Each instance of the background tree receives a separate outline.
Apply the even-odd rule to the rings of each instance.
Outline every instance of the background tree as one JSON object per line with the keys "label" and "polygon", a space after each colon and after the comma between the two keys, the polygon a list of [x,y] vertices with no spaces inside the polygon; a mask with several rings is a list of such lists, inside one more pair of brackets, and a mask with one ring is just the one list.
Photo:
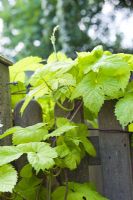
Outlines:
{"label": "background tree", "polygon": [[[15,60],[26,56],[33,55],[37,55],[43,57],[47,57],[52,50],[52,46],[49,38],[52,32],[54,26],[59,25],[60,27],[57,37],[57,49],[62,50],[69,55],[73,57],[75,56],[75,51],[91,50],[95,46],[98,44],[103,44],[104,47],[115,52],[119,51],[124,51],[121,42],[123,38],[121,34],[116,32],[114,35],[114,40],[112,43],[110,40],[110,24],[114,22],[115,17],[114,13],[111,14],[109,21],[102,19],[101,14],[103,7],[107,1],[103,0],[66,0],[68,1],[60,0],[32,0],[32,2],[29,0],[13,0],[15,1],[7,0],[1,0],[1,10],[0,17],[4,20],[4,25],[3,36],[7,38],[4,48],[9,50],[15,54],[8,55],[11,56],[15,55]],[[113,1],[108,1],[114,6],[114,10],[119,10],[124,8],[128,10],[128,15],[130,15],[132,8],[132,1],[127,0],[119,1],[120,0],[115,1],[111,0]],[[125,50],[132,51],[132,49],[130,48]],[[90,35],[90,30],[92,32]]]}

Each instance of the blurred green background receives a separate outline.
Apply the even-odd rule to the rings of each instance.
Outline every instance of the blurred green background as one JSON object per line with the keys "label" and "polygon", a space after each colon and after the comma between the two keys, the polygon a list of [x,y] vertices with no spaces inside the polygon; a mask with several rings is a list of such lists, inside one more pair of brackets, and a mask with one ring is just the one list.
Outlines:
{"label": "blurred green background", "polygon": [[57,50],[61,50],[71,57],[75,57],[77,51],[89,51],[98,44],[102,44],[104,48],[116,52],[133,52],[133,13],[132,9],[133,5],[133,0],[94,0],[0,0],[0,53],[7,56],[14,61],[30,55],[36,55],[45,58],[53,51],[50,39],[53,29],[56,25],[60,26],[57,36],[57,40],[56,44]]}

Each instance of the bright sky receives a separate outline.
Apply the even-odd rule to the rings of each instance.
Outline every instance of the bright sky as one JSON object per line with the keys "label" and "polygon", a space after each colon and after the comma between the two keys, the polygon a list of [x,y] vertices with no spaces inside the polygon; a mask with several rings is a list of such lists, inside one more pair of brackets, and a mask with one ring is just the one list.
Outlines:
{"label": "bright sky", "polygon": [[121,11],[114,11],[114,7],[113,7],[111,3],[107,2],[106,2],[103,8],[102,12],[104,16],[104,19],[108,18],[109,15],[114,12],[116,17],[116,18],[113,24],[111,24],[112,34],[111,38],[112,36],[113,38],[113,32],[120,32],[124,35],[123,44],[124,47],[133,47],[133,14],[128,17],[127,19],[127,16],[125,17],[126,14],[128,14],[128,9],[123,8]]}
{"label": "bright sky", "polygon": [[[106,24],[106,26],[109,27],[109,34],[110,32],[109,39],[107,36],[107,38],[102,37],[103,42],[107,43],[112,43],[115,41],[116,37],[115,35],[120,32],[123,36],[122,46],[126,48],[133,47],[133,14],[128,17],[126,16],[129,14],[129,10],[125,8],[124,8],[120,10],[115,10],[115,7],[107,0],[104,5],[101,13],[96,16],[99,20],[99,17],[104,23],[103,22],[104,27],[101,26],[99,28],[99,36],[98,34],[98,30],[97,33],[95,31],[95,25],[90,28],[88,32],[89,36],[93,39],[97,38],[96,37],[96,34],[101,38],[100,31],[101,30],[105,27],[105,22]],[[115,18],[113,22],[112,21],[111,17],[113,12]]]}

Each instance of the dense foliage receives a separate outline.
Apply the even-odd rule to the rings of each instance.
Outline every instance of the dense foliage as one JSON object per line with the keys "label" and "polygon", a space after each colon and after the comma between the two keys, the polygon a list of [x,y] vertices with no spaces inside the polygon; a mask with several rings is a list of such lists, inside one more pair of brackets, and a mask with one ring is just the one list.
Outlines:
{"label": "dense foliage", "polygon": [[[102,46],[98,46],[90,52],[83,52],[77,53],[77,57],[74,61],[70,58],[67,58],[63,53],[51,54],[48,59],[46,64],[37,69],[28,82],[32,87],[31,91],[27,95],[25,103],[24,103],[21,111],[23,112],[25,108],[29,102],[33,97],[36,99],[49,99],[55,103],[59,105],[67,99],[72,102],[76,99],[83,100],[84,105],[85,109],[88,109],[92,116],[96,118],[105,100],[118,99],[115,109],[115,113],[117,118],[120,122],[120,124],[124,127],[133,121],[132,113],[130,113],[132,109],[132,81],[130,81],[130,76],[133,69],[133,63],[132,65],[133,56],[130,54],[122,54],[124,53],[112,54],[111,52],[103,50]],[[29,57],[19,62],[20,66],[24,62],[34,58]],[[17,63],[10,69],[15,71]],[[39,64],[40,64],[39,58],[36,58]],[[18,81],[17,76],[15,76],[15,80]],[[19,76],[18,76],[20,81],[20,74]],[[129,109],[127,109],[127,105]]]}
{"label": "dense foliage", "polygon": [[[122,0],[123,1],[88,0],[66,0],[68,1],[60,0],[31,0],[22,0],[16,1],[2,0],[0,6],[1,4],[1,8],[0,17],[3,19],[4,23],[3,35],[5,39],[3,39],[4,46],[10,53],[12,56],[20,47],[21,51],[16,55],[15,59],[19,59],[31,55],[35,56],[36,55],[45,58],[52,52],[52,46],[49,40],[49,37],[51,34],[54,26],[58,24],[60,28],[58,35],[57,45],[57,49],[60,49],[72,57],[75,57],[75,51],[86,51],[90,50],[99,44],[103,44],[105,48],[113,50],[115,52],[123,51],[121,46],[122,34],[113,31],[113,38],[116,38],[114,42],[110,42],[110,35],[112,35],[112,27],[109,25],[114,22],[115,16],[115,12],[111,14],[109,21],[106,19],[102,20],[101,12],[106,2],[109,2],[114,8],[116,12],[116,10],[124,8],[128,9],[128,16],[130,13],[130,9],[132,9],[132,1]],[[88,31],[93,30],[95,38]]]}
{"label": "dense foliage", "polygon": [[[130,76],[133,70],[133,56],[129,54],[124,54],[120,53],[116,54],[103,50],[102,46],[98,46],[90,52],[83,52],[77,53],[77,58],[73,60],[60,52],[51,54],[45,61],[38,57],[28,57],[21,60],[12,66],[10,68],[11,81],[18,81],[18,86],[11,86],[12,98],[12,109],[20,99],[24,97],[25,94],[19,95],[19,91],[26,91],[26,87],[30,85],[30,90],[27,94],[21,110],[22,114],[28,104],[33,98],[41,104],[43,111],[44,121],[35,125],[24,128],[18,126],[11,128],[1,135],[0,140],[12,134],[12,146],[6,146],[0,147],[0,191],[1,198],[17,200],[65,200],[79,200],[83,199],[88,200],[108,200],[96,192],[95,187],[88,183],[81,184],[68,181],[66,176],[67,170],[75,170],[85,155],[93,156],[97,155],[95,149],[88,138],[88,127],[86,123],[80,124],[72,122],[73,118],[63,118],[54,116],[54,108],[56,104],[61,108],[68,111],[73,110],[73,105],[75,100],[80,100],[83,104],[86,122],[94,122],[97,117],[100,110],[105,101],[115,99],[117,100],[114,112],[121,125],[124,127],[133,122],[133,116],[132,112],[133,104],[133,84],[132,79],[130,82]],[[12,163],[26,153],[27,163],[21,170],[17,172]],[[62,185],[57,184],[58,177],[62,173],[66,174]],[[71,104],[71,108],[66,108],[63,103],[67,101]],[[52,40],[54,46],[54,34]]]}

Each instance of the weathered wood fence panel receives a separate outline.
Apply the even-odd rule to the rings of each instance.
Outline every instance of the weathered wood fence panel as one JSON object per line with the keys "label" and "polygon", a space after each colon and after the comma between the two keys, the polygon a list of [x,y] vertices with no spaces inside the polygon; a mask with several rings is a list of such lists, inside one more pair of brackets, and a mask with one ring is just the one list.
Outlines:
{"label": "weathered wood fence panel", "polygon": [[[97,190],[107,197],[111,200],[133,200],[133,184],[131,164],[131,155],[129,141],[129,135],[125,133],[113,132],[114,133],[93,131],[90,138],[97,150],[97,158],[91,158],[87,156],[83,159],[79,167],[75,170],[71,172],[68,172],[68,176],[69,180],[77,181],[82,183],[88,181],[94,182],[97,188]],[[40,106],[33,100],[32,100],[26,109],[22,118],[20,114],[20,109],[23,103],[23,100],[18,104],[15,110],[15,125],[28,126],[42,121],[42,115]],[[106,129],[121,130],[121,128],[114,116],[114,101],[107,101],[104,105],[99,115],[99,125],[100,129]],[[84,122],[83,113],[83,108],[81,102],[76,102],[74,107],[74,111],[68,112],[64,111],[56,105],[55,109],[55,113],[56,117],[65,117],[70,118],[75,122],[81,123]],[[70,107],[69,103],[67,103],[63,106]]]}
{"label": "weathered wood fence panel", "polygon": [[14,125],[17,126],[25,127],[30,126],[43,121],[42,116],[42,110],[39,104],[34,100],[30,101],[30,102],[26,108],[23,114],[21,115],[20,111],[22,106],[24,102],[24,100],[23,100],[19,102],[16,106],[14,110]]}
{"label": "weathered wood fence panel", "polygon": [[131,146],[130,151],[131,149],[131,159],[132,171],[132,179],[133,177],[133,143],[132,145],[133,141],[133,138],[132,140],[131,137],[133,137],[133,136],[132,134],[130,138],[131,140],[130,142]]}
{"label": "weathered wood fence panel", "polygon": [[[117,131],[114,133],[110,133],[106,132],[102,132],[92,133],[93,136],[90,138],[95,146],[97,150],[97,154],[98,154],[97,158],[85,158],[81,163],[78,169],[69,174],[69,180],[73,180],[81,182],[84,182],[89,180],[95,183],[99,192],[101,192],[107,197],[111,200],[133,200],[133,184],[131,164],[131,156],[129,140],[129,135],[125,133],[117,133]],[[99,127],[102,129],[110,129],[121,130],[120,126],[114,115],[114,101],[107,101],[104,105],[99,115]],[[65,117],[71,115],[66,112],[66,113],[59,108],[55,108],[56,116]],[[83,118],[81,114],[82,112],[83,114],[82,107],[77,113],[76,121],[75,121],[73,117],[73,121],[77,122],[83,122]],[[100,153],[100,158],[98,157]]]}
{"label": "weathered wood fence panel", "polygon": [[96,149],[97,154],[96,157],[92,158],[94,157],[89,157],[89,161],[88,165],[89,163],[88,169],[89,167],[89,181],[93,183],[96,187],[97,191],[102,194],[103,194],[103,186],[102,173],[101,160],[100,153],[99,136],[99,132],[97,131],[93,131],[91,132],[90,130],[90,136],[89,138],[93,144]]}
{"label": "weathered wood fence panel", "polygon": [[[132,175],[130,149],[129,139],[129,135],[125,133],[113,132],[115,133],[111,133],[107,132],[99,132],[100,151],[101,157],[102,170],[104,195],[110,199],[111,200],[133,200],[133,182]],[[116,119],[114,115],[114,108],[115,102],[111,101],[106,101],[99,115],[99,127],[102,129],[108,129],[121,130],[121,128]]]}
{"label": "weathered wood fence panel", "polygon": [[[7,60],[0,56],[0,123],[3,124],[3,127],[0,128],[0,134],[1,134],[6,130],[12,126],[11,108],[10,101],[9,83],[9,73],[8,66],[12,64],[11,62]],[[2,142],[0,142],[0,145],[6,145],[11,143],[10,141],[10,137],[6,137],[8,138],[2,140]]]}
{"label": "weathered wood fence panel", "polygon": [[[90,136],[89,138],[92,142],[96,148],[97,153],[97,157],[95,158],[93,158],[87,155],[81,162],[77,169],[70,172],[70,171],[68,172],[69,180],[70,181],[76,181],[81,183],[90,181],[95,184],[96,188],[97,188],[98,192],[102,193],[102,181],[101,172],[101,168],[100,164],[101,164],[100,160],[99,149],[99,143],[98,132],[90,134],[94,136]],[[58,117],[63,117],[72,118],[72,121],[76,123],[84,123],[84,119],[83,108],[82,102],[78,101],[76,102],[75,103],[74,110],[71,112],[66,112],[56,105],[55,110],[55,116]],[[68,108],[71,107],[71,104],[67,102],[65,102],[64,106]]]}

